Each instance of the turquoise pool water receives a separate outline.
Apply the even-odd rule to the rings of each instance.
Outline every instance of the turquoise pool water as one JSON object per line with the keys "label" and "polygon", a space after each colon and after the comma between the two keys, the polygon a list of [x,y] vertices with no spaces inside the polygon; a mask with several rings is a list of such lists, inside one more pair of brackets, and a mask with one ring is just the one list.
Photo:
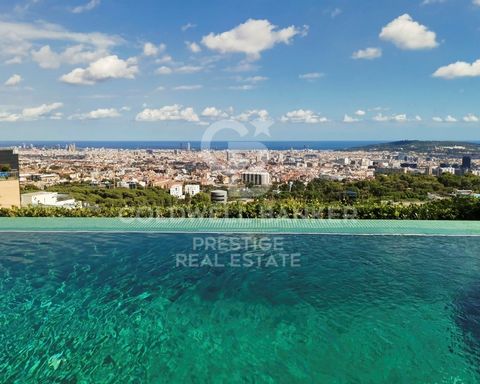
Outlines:
{"label": "turquoise pool water", "polygon": [[[480,378],[480,238],[459,236],[396,236],[241,234],[79,233],[19,233],[5,232],[0,235],[0,382],[11,383],[412,383],[479,383]],[[236,254],[255,256],[249,259],[237,258]]]}

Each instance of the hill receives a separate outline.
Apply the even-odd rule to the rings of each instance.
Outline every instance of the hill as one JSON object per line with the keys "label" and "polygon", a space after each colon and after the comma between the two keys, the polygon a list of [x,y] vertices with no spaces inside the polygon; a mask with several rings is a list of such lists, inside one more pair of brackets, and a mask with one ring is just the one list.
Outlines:
{"label": "hill", "polygon": [[348,151],[357,150],[372,152],[377,151],[400,152],[410,152],[436,154],[447,155],[454,155],[458,156],[465,155],[480,156],[480,144],[471,142],[451,141],[432,141],[410,140],[403,140],[387,143],[373,144],[371,145],[349,148]]}

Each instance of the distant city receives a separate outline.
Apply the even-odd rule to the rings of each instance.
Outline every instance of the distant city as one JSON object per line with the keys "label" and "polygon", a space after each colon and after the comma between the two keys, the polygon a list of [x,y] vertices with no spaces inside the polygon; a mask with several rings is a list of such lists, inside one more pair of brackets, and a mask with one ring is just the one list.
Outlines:
{"label": "distant city", "polygon": [[[6,182],[2,186],[2,207],[24,205],[40,205],[72,208],[81,206],[82,202],[50,192],[40,192],[53,185],[78,183],[103,188],[123,188],[132,189],[160,187],[179,200],[200,193],[204,188],[213,189],[212,201],[226,202],[227,198],[221,191],[234,187],[245,188],[257,186],[266,187],[299,181],[308,183],[315,179],[341,180],[359,180],[372,179],[379,175],[402,174],[422,174],[439,176],[443,174],[463,175],[467,173],[480,176],[480,157],[478,153],[480,145],[472,143],[428,142],[405,142],[391,143],[356,143],[364,146],[346,149],[353,142],[335,143],[339,149],[314,149],[328,144],[304,143],[288,143],[264,145],[255,149],[215,149],[201,150],[198,142],[177,144],[177,148],[137,149],[79,146],[75,143],[63,144],[22,144],[0,152],[0,162],[4,181],[11,181],[7,194]],[[20,187],[33,186],[40,191],[25,193],[20,198]],[[216,144],[217,148],[226,145],[222,142]],[[127,147],[135,144],[130,142]]]}

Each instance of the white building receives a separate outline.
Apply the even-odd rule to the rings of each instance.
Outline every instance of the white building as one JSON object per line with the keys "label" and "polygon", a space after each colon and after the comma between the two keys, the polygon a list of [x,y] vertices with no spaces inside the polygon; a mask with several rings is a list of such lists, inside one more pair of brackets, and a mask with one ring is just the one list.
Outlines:
{"label": "white building", "polygon": [[196,184],[189,184],[185,185],[184,191],[186,195],[194,196],[200,192],[200,185]]}
{"label": "white building", "polygon": [[455,168],[451,167],[441,167],[443,168],[439,168],[438,173],[439,171],[439,175],[446,173],[451,174],[455,174]]}
{"label": "white building", "polygon": [[173,196],[177,197],[178,198],[183,198],[183,188],[182,184],[174,184],[170,186],[169,193]]}
{"label": "white building", "polygon": [[79,206],[79,203],[74,199],[69,198],[65,195],[60,194],[57,192],[50,192],[40,191],[38,192],[26,193],[21,195],[21,206],[28,206],[30,205],[35,206],[60,207],[67,208],[75,208]]}

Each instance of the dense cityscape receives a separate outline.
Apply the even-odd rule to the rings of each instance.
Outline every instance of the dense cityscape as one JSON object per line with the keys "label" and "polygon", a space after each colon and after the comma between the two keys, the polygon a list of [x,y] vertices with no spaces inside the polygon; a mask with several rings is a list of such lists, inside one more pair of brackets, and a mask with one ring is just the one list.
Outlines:
{"label": "dense cityscape", "polygon": [[[191,149],[189,142],[180,149],[123,149],[78,147],[74,143],[63,146],[41,147],[27,144],[2,151],[4,157],[9,154],[15,160],[10,164],[3,164],[4,178],[9,173],[11,182],[18,183],[18,195],[3,203],[3,208],[36,206],[72,209],[92,206],[88,202],[76,199],[69,194],[68,186],[87,186],[91,192],[103,189],[119,189],[140,190],[151,189],[163,191],[177,201],[188,199],[202,192],[207,192],[212,202],[225,203],[232,200],[249,202],[258,197],[258,188],[262,188],[261,196],[268,195],[267,191],[292,191],[292,185],[300,183],[307,185],[317,180],[332,181],[347,184],[343,193],[358,194],[348,190],[348,183],[365,180],[374,180],[382,175],[420,175],[438,177],[443,175],[470,176],[480,176],[480,161],[476,155],[474,144],[463,143],[430,143],[426,146],[419,142],[397,142],[384,145],[338,150],[291,149],[287,150],[251,149],[205,150]],[[480,197],[479,190],[459,188],[449,190],[449,196]],[[433,190],[428,195],[428,199],[433,200],[443,197]],[[63,186],[58,191],[55,186]],[[467,151],[474,151],[470,156]],[[382,196],[385,201],[389,196]]]}

